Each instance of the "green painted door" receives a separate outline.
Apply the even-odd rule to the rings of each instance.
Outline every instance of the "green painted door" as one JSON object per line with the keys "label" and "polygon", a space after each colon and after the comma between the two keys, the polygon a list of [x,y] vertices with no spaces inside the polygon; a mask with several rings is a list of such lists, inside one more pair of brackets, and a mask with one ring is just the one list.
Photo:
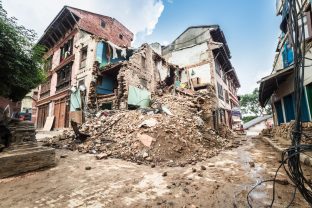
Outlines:
{"label": "green painted door", "polygon": [[310,84],[306,86],[307,98],[310,111],[310,115],[312,115],[312,84]]}

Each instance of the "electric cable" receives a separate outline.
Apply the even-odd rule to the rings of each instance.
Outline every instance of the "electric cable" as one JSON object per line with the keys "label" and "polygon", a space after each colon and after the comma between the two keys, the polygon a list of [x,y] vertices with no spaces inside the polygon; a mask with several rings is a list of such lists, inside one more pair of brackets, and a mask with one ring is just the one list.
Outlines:
{"label": "electric cable", "polygon": [[286,15],[287,21],[288,35],[293,48],[294,64],[294,87],[295,121],[292,132],[291,139],[291,145],[289,148],[282,152],[282,160],[280,165],[276,171],[273,179],[266,180],[261,182],[252,188],[247,195],[247,200],[249,207],[252,207],[250,200],[250,193],[263,183],[268,182],[273,182],[272,199],[270,206],[272,208],[275,201],[276,183],[276,178],[282,166],[283,167],[288,177],[292,182],[295,187],[292,198],[287,207],[290,207],[294,200],[298,189],[302,196],[312,207],[312,185],[305,176],[301,166],[300,155],[306,152],[312,152],[312,144],[301,144],[302,132],[301,103],[304,90],[304,83],[305,57],[305,39],[304,16],[304,5],[300,5],[299,0],[285,0],[283,7],[290,10],[287,17]]}

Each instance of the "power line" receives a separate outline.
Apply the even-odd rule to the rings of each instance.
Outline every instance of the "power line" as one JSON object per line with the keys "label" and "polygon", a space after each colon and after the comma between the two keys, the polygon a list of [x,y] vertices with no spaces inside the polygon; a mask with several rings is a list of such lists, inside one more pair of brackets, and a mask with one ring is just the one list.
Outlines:
{"label": "power line", "polygon": [[303,9],[304,5],[300,5],[298,0],[286,0],[283,6],[289,8],[289,14],[284,18],[287,18],[288,34],[292,44],[294,53],[294,85],[295,107],[295,123],[293,127],[291,138],[292,145],[289,148],[282,152],[282,162],[276,171],[273,179],[266,180],[261,182],[251,189],[247,196],[247,201],[249,206],[252,207],[249,196],[253,190],[261,184],[267,182],[273,182],[272,199],[270,207],[274,205],[276,188],[275,188],[276,178],[281,167],[283,167],[290,180],[291,180],[295,188],[292,198],[287,207],[290,207],[294,201],[297,190],[298,190],[306,201],[312,206],[312,186],[306,178],[302,169],[300,161],[300,155],[312,151],[312,145],[305,144],[301,144],[302,129],[301,110],[301,98],[303,93],[304,83],[303,84],[304,79],[305,59],[305,40],[304,17]]}

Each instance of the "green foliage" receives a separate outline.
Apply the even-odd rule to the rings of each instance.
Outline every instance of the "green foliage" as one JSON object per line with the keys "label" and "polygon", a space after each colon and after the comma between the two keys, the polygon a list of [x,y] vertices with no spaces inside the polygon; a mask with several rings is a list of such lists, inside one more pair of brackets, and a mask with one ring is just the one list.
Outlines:
{"label": "green foliage", "polygon": [[272,106],[268,105],[264,108],[260,107],[258,99],[259,95],[259,91],[258,88],[255,88],[252,93],[247,94],[240,96],[240,103],[241,109],[243,114],[252,115],[256,117],[259,116],[263,115],[263,113],[271,114],[272,112],[271,107]]}
{"label": "green foliage", "polygon": [[11,99],[15,101],[21,100],[30,90],[36,87],[45,80],[45,74],[42,68],[43,64],[42,56],[44,52],[44,48],[38,45],[34,46],[36,34],[33,30],[29,30],[24,27],[17,24],[15,17],[7,17],[7,12],[3,9],[1,0],[0,1],[0,95]]}
{"label": "green foliage", "polygon": [[257,116],[246,116],[242,118],[244,124],[245,123],[246,123],[254,119],[255,118],[257,118]]}

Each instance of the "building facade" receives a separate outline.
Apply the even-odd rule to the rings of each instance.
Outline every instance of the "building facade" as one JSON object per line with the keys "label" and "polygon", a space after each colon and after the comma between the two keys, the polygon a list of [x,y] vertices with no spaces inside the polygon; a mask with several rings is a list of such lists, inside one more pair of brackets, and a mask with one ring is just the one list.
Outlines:
{"label": "building facade", "polygon": [[[202,26],[195,26],[187,28],[184,32],[169,45],[162,48],[162,53],[165,59],[170,63],[178,65],[184,69],[181,80],[181,85],[190,85],[191,90],[198,90],[207,87],[207,84],[212,84],[215,88],[218,99],[218,110],[216,116],[219,121],[220,122],[232,127],[233,123],[232,114],[232,109],[239,107],[237,91],[240,86],[238,78],[230,60],[231,56],[229,48],[222,30],[218,25],[206,25]],[[190,78],[191,82],[187,82],[188,78]]]}
{"label": "building facade", "polygon": [[[71,118],[76,116],[82,112],[86,105],[91,86],[94,80],[93,67],[98,58],[98,54],[102,54],[102,56],[109,60],[114,59],[118,48],[126,48],[130,47],[133,37],[133,33],[120,23],[116,19],[71,7],[65,6],[54,19],[45,31],[38,44],[45,46],[47,50],[44,56],[46,61],[45,66],[48,76],[47,81],[39,87],[36,117],[37,115],[37,128],[43,128],[47,117],[54,116],[54,122],[53,129],[68,127]],[[106,45],[105,55],[103,52],[102,44]]]}
{"label": "building facade", "polygon": [[[274,121],[275,125],[279,125],[283,123],[287,123],[295,119],[295,108],[294,85],[294,64],[293,66],[294,57],[293,48],[287,25],[287,21],[289,13],[289,8],[285,1],[277,0],[276,5],[276,14],[281,16],[282,20],[280,25],[281,33],[279,37],[276,50],[276,54],[273,65],[273,69],[271,75],[265,77],[260,80],[259,101],[262,107],[271,103],[274,116]],[[304,86],[301,102],[301,118],[303,122],[311,121],[312,109],[312,43],[311,3],[309,0],[299,0],[300,6],[304,11],[304,18],[305,39],[306,49],[305,53]]]}

